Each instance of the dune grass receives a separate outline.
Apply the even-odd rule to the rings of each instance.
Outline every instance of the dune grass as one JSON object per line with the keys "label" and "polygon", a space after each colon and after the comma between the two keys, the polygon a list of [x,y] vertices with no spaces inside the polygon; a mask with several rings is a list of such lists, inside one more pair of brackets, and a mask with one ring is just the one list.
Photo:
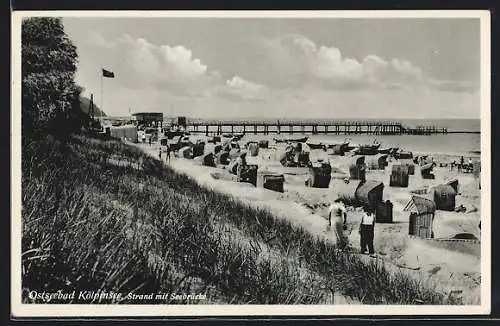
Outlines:
{"label": "dune grass", "polygon": [[[392,274],[382,264],[362,262],[358,256],[346,254],[299,228],[265,210],[252,208],[230,196],[215,192],[199,185],[189,177],[174,171],[135,148],[116,141],[77,136],[63,146],[47,140],[23,146],[23,226],[22,251],[24,301],[31,302],[27,297],[28,290],[48,291],[100,290],[128,293],[206,293],[208,299],[205,303],[311,304],[318,303],[332,303],[333,291],[365,304],[458,304],[446,294],[430,288],[404,274]],[[131,303],[184,303],[188,301],[157,300],[145,302],[132,302],[126,298],[112,302]]]}

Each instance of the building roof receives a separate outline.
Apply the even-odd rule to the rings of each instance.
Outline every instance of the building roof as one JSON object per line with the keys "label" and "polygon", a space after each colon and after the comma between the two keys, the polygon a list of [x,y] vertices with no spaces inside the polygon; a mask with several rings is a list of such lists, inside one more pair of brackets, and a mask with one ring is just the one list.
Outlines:
{"label": "building roof", "polygon": [[436,207],[434,201],[428,198],[421,196],[413,195],[412,197],[403,210],[404,211],[408,211],[415,212],[420,215],[420,214],[431,213],[435,213]]}
{"label": "building roof", "polygon": [[132,114],[132,117],[142,119],[153,120],[157,120],[162,121],[163,119],[163,113],[159,112],[138,112]]}
{"label": "building roof", "polygon": [[446,185],[448,185],[454,188],[454,189],[457,193],[458,191],[459,180],[457,179],[453,179],[446,182]]}
{"label": "building roof", "polygon": [[383,191],[383,186],[384,188],[383,182],[374,180],[367,180],[363,183],[360,183],[356,190],[356,193],[360,196],[368,196],[368,195],[371,191],[376,190]]}
{"label": "building roof", "polygon": [[429,188],[430,190],[441,194],[445,194],[456,195],[457,193],[456,189],[452,186],[447,184],[440,184],[442,185],[437,185]]}
{"label": "building roof", "polygon": [[163,113],[161,112],[139,112],[131,114],[134,116],[144,115],[159,116],[163,116]]}
{"label": "building roof", "polygon": [[422,171],[431,171],[433,169],[434,165],[433,163],[430,163],[423,165],[421,168]]}

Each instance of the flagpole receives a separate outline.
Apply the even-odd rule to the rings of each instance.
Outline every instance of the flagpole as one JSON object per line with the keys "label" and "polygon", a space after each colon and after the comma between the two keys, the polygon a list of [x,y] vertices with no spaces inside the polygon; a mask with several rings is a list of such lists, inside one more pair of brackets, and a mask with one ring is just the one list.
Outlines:
{"label": "flagpole", "polygon": [[104,103],[103,96],[103,78],[104,80],[103,75],[103,67],[101,64],[101,70],[100,74],[101,82],[101,112],[103,109],[103,101]]}

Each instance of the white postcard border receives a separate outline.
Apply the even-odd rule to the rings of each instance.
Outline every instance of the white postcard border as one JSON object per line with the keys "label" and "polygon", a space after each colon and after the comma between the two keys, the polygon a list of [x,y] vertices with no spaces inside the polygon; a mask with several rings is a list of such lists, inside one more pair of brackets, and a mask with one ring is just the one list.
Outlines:
{"label": "white postcard border", "polygon": [[[11,71],[12,85],[11,122],[11,247],[11,313],[13,317],[111,317],[134,316],[156,317],[167,316],[296,316],[387,315],[458,315],[489,314],[491,306],[491,177],[491,123],[490,116],[491,82],[490,41],[491,43],[490,12],[483,10],[415,11],[252,11],[248,12],[228,11],[13,11],[12,16]],[[131,17],[248,18],[301,18],[305,19],[324,18],[367,18],[371,19],[390,18],[480,18],[481,32],[481,178],[481,212],[482,216],[481,257],[481,305],[473,306],[371,305],[189,305],[110,305],[50,304],[21,304],[21,104],[21,18],[34,16],[81,17],[105,18]]]}

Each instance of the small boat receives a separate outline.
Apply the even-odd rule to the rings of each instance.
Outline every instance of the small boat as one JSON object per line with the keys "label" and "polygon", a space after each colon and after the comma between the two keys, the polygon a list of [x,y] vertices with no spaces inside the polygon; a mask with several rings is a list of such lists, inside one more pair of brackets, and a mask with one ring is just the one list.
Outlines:
{"label": "small boat", "polygon": [[378,153],[378,150],[380,146],[380,144],[375,144],[377,145],[362,145],[357,148],[355,152],[356,154],[361,155],[374,155]]}
{"label": "small boat", "polygon": [[306,143],[310,148],[311,149],[325,149],[326,147],[326,145],[320,142],[321,143],[316,143],[308,142]]}
{"label": "small boat", "polygon": [[328,148],[331,149],[333,154],[345,155],[344,154],[344,153],[349,151],[349,142],[343,142],[345,143],[334,144],[330,144],[329,143]]}
{"label": "small boat", "polygon": [[401,150],[394,153],[394,157],[397,159],[413,159],[413,153],[411,151]]}
{"label": "small boat", "polygon": [[234,140],[238,141],[242,139],[245,134],[243,133],[237,133],[239,134],[234,134],[233,136],[233,140]]}
{"label": "small boat", "polygon": [[346,151],[349,152],[357,148],[358,147],[353,144],[351,144],[346,147]]}
{"label": "small boat", "polygon": [[394,148],[390,147],[392,148],[386,148],[378,149],[378,153],[381,154],[392,154],[394,152]]}
{"label": "small boat", "polygon": [[400,148],[399,147],[395,147],[393,148],[392,148],[390,153],[388,153],[392,156],[393,156],[400,151]]}
{"label": "small boat", "polygon": [[372,144],[359,145],[355,150],[355,154],[360,155],[374,155],[378,154],[378,151],[381,145],[377,140],[373,140]]}
{"label": "small boat", "polygon": [[308,139],[307,135],[306,137],[296,138],[274,138],[274,141],[278,143],[289,142],[294,142],[305,143]]}
{"label": "small boat", "polygon": [[345,144],[342,148],[345,152],[349,152],[358,147],[358,145],[350,143],[350,138],[346,138],[343,143],[344,144]]}
{"label": "small boat", "polygon": [[239,141],[244,135],[244,133],[233,134],[231,133],[226,133],[221,135],[223,136],[221,137],[227,138],[231,138],[236,141]]}
{"label": "small boat", "polygon": [[178,130],[169,130],[164,132],[164,137],[165,135],[168,139],[172,139],[176,136],[179,136],[190,135],[189,133],[184,131]]}

